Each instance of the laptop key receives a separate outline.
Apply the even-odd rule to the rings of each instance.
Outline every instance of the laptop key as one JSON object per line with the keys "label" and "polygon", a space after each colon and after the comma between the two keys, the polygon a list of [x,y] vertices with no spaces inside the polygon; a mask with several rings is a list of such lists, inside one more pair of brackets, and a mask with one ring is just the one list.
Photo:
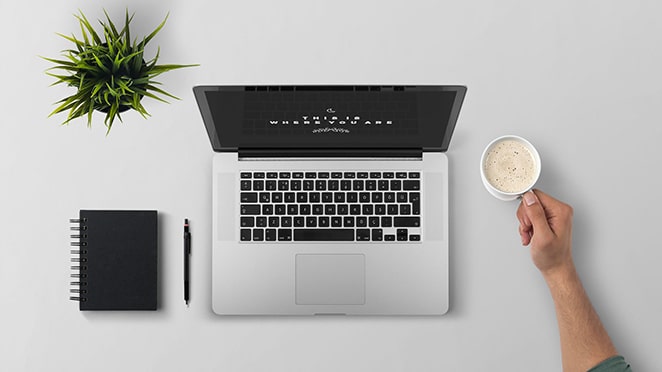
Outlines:
{"label": "laptop key", "polygon": [[397,241],[407,241],[408,236],[408,232],[407,229],[397,229]]}
{"label": "laptop key", "polygon": [[265,217],[256,217],[256,227],[267,227],[267,218]]}
{"label": "laptop key", "polygon": [[254,217],[241,217],[240,222],[241,227],[253,227],[255,222],[254,219]]}
{"label": "laptop key", "polygon": [[291,241],[292,239],[292,229],[278,229],[278,241]]}
{"label": "laptop key", "polygon": [[240,199],[242,203],[256,203],[258,200],[258,193],[254,192],[242,192],[240,195]]}
{"label": "laptop key", "polygon": [[240,174],[240,178],[243,179],[250,179],[252,176],[250,172],[241,172]]}
{"label": "laptop key", "polygon": [[262,229],[253,229],[253,241],[263,241],[264,239],[264,230]]}
{"label": "laptop key", "polygon": [[354,241],[354,229],[335,229],[332,228],[328,229],[294,229],[294,241]]}
{"label": "laptop key", "polygon": [[265,240],[268,241],[275,241],[277,240],[277,236],[276,229],[266,229],[265,232]]}
{"label": "laptop key", "polygon": [[305,227],[305,218],[303,217],[294,217],[294,227]]}
{"label": "laptop key", "polygon": [[404,181],[403,182],[402,189],[405,190],[420,190],[420,181],[418,180],[406,180]]}
{"label": "laptop key", "polygon": [[412,214],[416,215],[420,215],[421,214],[421,210],[420,201],[416,201],[412,202]]}
{"label": "laptop key", "polygon": [[383,239],[383,230],[381,229],[375,228],[374,230],[373,228],[371,232],[372,236],[372,241],[382,241]]}
{"label": "laptop key", "polygon": [[370,227],[379,227],[380,225],[380,218],[378,217],[369,217],[369,222],[368,222]]}
{"label": "laptop key", "polygon": [[344,217],[343,219],[343,223],[344,227],[354,227],[354,217]]}
{"label": "laptop key", "polygon": [[384,240],[387,241],[395,241],[395,235],[389,234],[385,235],[384,236]]}
{"label": "laptop key", "polygon": [[420,217],[394,217],[393,219],[393,223],[394,227],[420,227]]}
{"label": "laptop key", "polygon": [[369,241],[370,239],[370,230],[368,229],[357,229],[356,232],[356,240],[359,241]]}
{"label": "laptop key", "polygon": [[260,213],[260,205],[256,204],[242,204],[240,210],[241,208],[241,215],[259,215]]}
{"label": "laptop key", "polygon": [[420,241],[420,235],[418,234],[412,234],[409,236],[409,240],[412,241]]}
{"label": "laptop key", "polygon": [[324,214],[328,216],[332,216],[336,214],[336,205],[332,204],[326,204],[324,208]]}
{"label": "laptop key", "polygon": [[240,232],[240,237],[241,241],[251,241],[251,229],[241,229]]}

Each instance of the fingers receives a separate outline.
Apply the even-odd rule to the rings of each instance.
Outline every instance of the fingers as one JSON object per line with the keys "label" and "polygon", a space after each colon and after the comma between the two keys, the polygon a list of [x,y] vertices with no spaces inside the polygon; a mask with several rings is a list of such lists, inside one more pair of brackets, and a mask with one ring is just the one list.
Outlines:
{"label": "fingers", "polygon": [[[534,234],[544,240],[552,238],[554,234],[547,220],[548,217],[542,200],[538,198],[537,191],[530,191],[522,196],[522,202],[520,205],[518,212],[522,226],[520,229],[520,236],[522,239],[522,243],[530,243]],[[541,199],[549,201],[550,197],[547,195],[541,193]],[[527,239],[526,234],[530,234]]]}
{"label": "fingers", "polygon": [[516,214],[518,219],[520,223],[519,229],[519,233],[521,238],[522,245],[526,246],[530,243],[532,231],[532,225],[530,220],[526,214],[523,203],[520,203]]}
{"label": "fingers", "polygon": [[543,207],[543,209],[548,220],[548,223],[552,231],[556,234],[557,227],[564,230],[570,226],[571,224],[573,212],[573,208],[569,205],[560,201],[535,188],[534,192]]}
{"label": "fingers", "polygon": [[[523,208],[524,214],[530,221],[533,228],[533,233],[543,236],[549,236],[554,234],[548,223],[543,202],[538,198],[537,193],[539,191],[529,191],[523,195],[521,206]],[[551,198],[541,192],[541,197],[544,199]]]}
{"label": "fingers", "polygon": [[519,228],[519,232],[521,239],[522,245],[526,246],[530,244],[531,240],[531,226],[527,226],[520,224]]}

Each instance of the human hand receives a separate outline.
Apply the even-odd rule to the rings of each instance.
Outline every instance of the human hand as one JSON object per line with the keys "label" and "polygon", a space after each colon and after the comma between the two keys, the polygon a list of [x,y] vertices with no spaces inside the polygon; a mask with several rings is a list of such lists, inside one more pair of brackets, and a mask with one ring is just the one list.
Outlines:
{"label": "human hand", "polygon": [[519,231],[523,245],[531,245],[530,250],[533,262],[542,274],[546,276],[560,269],[573,267],[571,248],[572,234],[572,219],[573,211],[572,207],[555,199],[539,190],[532,190],[523,195],[522,201],[517,211],[517,217],[520,223]]}

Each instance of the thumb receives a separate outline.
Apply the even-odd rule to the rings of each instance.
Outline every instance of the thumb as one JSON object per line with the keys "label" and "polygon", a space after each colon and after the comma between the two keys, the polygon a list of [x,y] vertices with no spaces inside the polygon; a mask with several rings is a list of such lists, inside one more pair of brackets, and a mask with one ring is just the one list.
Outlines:
{"label": "thumb", "polygon": [[553,233],[548,223],[544,209],[539,199],[533,190],[531,190],[523,195],[523,199],[522,203],[524,206],[525,213],[533,226],[534,234],[548,235]]}

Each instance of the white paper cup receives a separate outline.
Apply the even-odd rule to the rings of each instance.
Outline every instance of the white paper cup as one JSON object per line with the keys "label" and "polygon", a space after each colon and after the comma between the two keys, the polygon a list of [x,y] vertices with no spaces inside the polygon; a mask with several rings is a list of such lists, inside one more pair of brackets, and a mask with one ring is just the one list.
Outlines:
{"label": "white paper cup", "polygon": [[[541,169],[541,161],[538,153],[534,146],[528,141],[521,137],[513,135],[507,135],[495,139],[487,145],[482,154],[480,164],[480,170],[482,182],[489,193],[501,200],[507,201],[514,200],[533,188],[540,175]],[[486,162],[489,156],[493,167],[507,168],[498,175],[504,177],[501,184],[492,184],[499,182],[499,178],[494,177],[495,172],[490,171],[486,172]],[[520,167],[519,172],[514,164],[520,162],[530,163],[525,159],[531,159],[534,168],[531,175],[530,172],[530,167]],[[518,143],[527,149],[529,154],[522,154],[514,148],[513,149],[507,148],[508,145],[517,146]],[[506,152],[502,155],[491,151],[494,150],[513,150],[513,154]],[[493,182],[490,182],[488,174],[492,175]],[[517,144],[510,143],[505,141],[513,141]],[[525,172],[523,168],[526,168],[529,172]]]}

